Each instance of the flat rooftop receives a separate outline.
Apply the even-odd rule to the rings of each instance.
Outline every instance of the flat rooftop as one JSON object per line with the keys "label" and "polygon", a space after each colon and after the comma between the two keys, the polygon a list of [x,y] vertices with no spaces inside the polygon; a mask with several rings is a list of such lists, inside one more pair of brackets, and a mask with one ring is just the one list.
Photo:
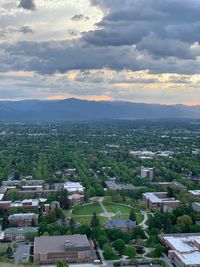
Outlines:
{"label": "flat rooftop", "polygon": [[185,238],[183,235],[182,237],[174,235],[173,237],[172,235],[170,236],[163,237],[165,241],[166,240],[169,243],[171,248],[175,249],[177,251],[181,252],[185,253],[183,252],[197,251],[198,249],[193,245],[194,240],[199,241],[200,239],[200,235],[198,236],[187,236],[186,234]]}
{"label": "flat rooftop", "polygon": [[200,261],[200,253],[199,251],[195,251],[188,254],[189,253],[183,253],[175,252],[177,256],[181,259],[182,263],[183,261],[185,265],[199,265]]}
{"label": "flat rooftop", "polygon": [[177,234],[163,235],[162,238],[167,244],[170,248],[185,265],[199,265],[200,261],[200,252],[198,248],[198,247],[200,243],[200,233],[196,233],[192,234],[193,233],[187,234]]}
{"label": "flat rooftop", "polygon": [[171,202],[175,202],[179,203],[181,201],[174,199],[176,198],[173,198],[159,197],[155,194],[165,194],[163,193],[167,194],[167,192],[148,192],[150,193],[146,193],[142,194],[144,195],[146,199],[148,199],[153,203]]}
{"label": "flat rooftop", "polygon": [[195,196],[200,196],[200,190],[189,190],[188,192]]}
{"label": "flat rooftop", "polygon": [[87,235],[82,235],[77,234],[73,235],[55,236],[45,236],[35,237],[34,244],[34,254],[37,253],[41,253],[58,252],[62,252],[66,251],[65,247],[65,243],[66,241],[70,243],[70,244],[74,244],[74,248],[79,247],[90,247],[90,244],[86,236]]}

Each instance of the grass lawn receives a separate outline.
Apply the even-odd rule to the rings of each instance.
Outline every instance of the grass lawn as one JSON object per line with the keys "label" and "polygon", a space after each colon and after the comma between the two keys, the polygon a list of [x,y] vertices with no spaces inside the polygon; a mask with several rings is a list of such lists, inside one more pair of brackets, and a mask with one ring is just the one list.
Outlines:
{"label": "grass lawn", "polygon": [[90,203],[92,204],[78,206],[73,209],[72,214],[76,216],[77,214],[77,217],[82,215],[85,216],[91,215],[92,216],[94,211],[95,212],[97,213],[95,214],[99,214],[103,213],[103,211],[101,207],[98,202],[94,203]]}
{"label": "grass lawn", "polygon": [[144,217],[143,214],[139,213],[136,214],[137,223],[139,224],[143,221]]}
{"label": "grass lawn", "polygon": [[[73,215],[73,218],[81,224],[84,225],[82,224],[86,225],[90,225],[91,224],[92,216],[81,216],[83,217],[79,216]],[[100,224],[103,225],[107,220],[106,218],[99,216],[98,216],[100,220]]]}
{"label": "grass lawn", "polygon": [[128,215],[128,217],[131,209],[131,207],[117,203],[103,202],[105,203],[103,203],[108,212],[117,213],[119,210],[121,214],[124,215]]}
{"label": "grass lawn", "polygon": [[[98,202],[94,203],[90,203],[92,204],[78,206],[73,208],[72,214],[73,218],[81,224],[83,224],[90,225],[93,213],[94,212],[96,212],[100,220],[100,223],[101,225],[107,221],[108,219],[99,215],[104,212]],[[117,203],[103,202],[103,204],[108,212],[110,212],[116,214],[119,210],[121,214],[121,219],[128,219],[130,213],[131,207],[121,204]],[[137,218],[137,222],[138,224],[142,222],[143,218],[143,216],[140,212],[136,214]],[[116,219],[116,216],[113,216],[112,219]]]}

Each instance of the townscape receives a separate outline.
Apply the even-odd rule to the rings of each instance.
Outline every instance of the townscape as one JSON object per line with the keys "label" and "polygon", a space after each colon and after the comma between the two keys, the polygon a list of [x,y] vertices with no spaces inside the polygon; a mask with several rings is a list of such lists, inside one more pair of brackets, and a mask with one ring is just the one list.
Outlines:
{"label": "townscape", "polygon": [[46,123],[41,124],[15,123],[0,123],[0,178],[1,182],[0,193],[0,209],[1,223],[0,246],[0,262],[55,266],[65,266],[64,264],[79,264],[110,266],[140,265],[151,266],[199,266],[200,258],[200,141],[200,121],[179,120],[153,121],[122,121],[71,123]]}

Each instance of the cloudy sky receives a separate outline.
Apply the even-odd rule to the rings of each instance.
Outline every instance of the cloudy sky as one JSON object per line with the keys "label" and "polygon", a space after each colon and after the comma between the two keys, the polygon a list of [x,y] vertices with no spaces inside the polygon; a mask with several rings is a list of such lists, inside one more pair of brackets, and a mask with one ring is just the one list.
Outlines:
{"label": "cloudy sky", "polygon": [[96,100],[120,100],[136,102],[173,104],[180,103],[191,105],[200,104],[200,0],[0,0],[0,100],[43,99],[62,99],[72,97]]}

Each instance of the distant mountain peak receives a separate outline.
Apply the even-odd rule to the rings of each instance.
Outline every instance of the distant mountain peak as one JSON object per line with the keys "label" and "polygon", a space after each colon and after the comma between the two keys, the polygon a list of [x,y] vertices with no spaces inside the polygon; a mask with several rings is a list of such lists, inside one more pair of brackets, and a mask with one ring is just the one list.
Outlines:
{"label": "distant mountain peak", "polygon": [[0,121],[11,121],[75,121],[107,119],[151,119],[174,118],[189,118],[200,119],[200,106],[169,105],[136,103],[119,101],[101,101],[83,100],[75,98],[67,98],[69,99],[57,100],[36,100],[10,101],[0,101]]}

